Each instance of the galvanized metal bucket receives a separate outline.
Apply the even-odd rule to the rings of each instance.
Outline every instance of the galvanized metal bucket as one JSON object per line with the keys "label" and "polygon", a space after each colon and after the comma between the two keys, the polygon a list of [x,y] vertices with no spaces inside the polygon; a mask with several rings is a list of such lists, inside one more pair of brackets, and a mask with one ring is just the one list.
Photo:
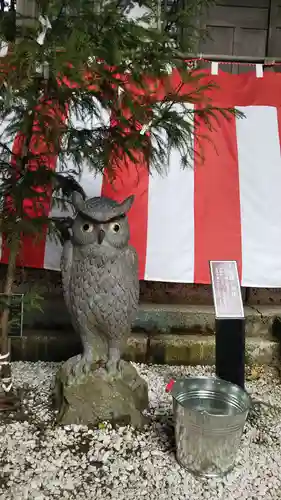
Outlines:
{"label": "galvanized metal bucket", "polygon": [[194,474],[207,477],[215,477],[225,475],[234,467],[237,453],[239,448],[244,427],[251,404],[251,399],[247,392],[235,385],[215,377],[189,377],[170,382],[167,387],[167,391],[170,391],[173,397],[173,405],[175,424],[175,434],[177,459],[180,464]]}

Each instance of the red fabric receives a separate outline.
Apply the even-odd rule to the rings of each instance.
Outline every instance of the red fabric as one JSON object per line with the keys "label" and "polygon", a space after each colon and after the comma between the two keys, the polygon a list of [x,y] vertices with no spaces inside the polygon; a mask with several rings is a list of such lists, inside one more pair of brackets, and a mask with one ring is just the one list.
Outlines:
{"label": "red fabric", "polygon": [[119,173],[114,183],[110,183],[107,176],[104,176],[101,196],[107,196],[120,202],[130,195],[135,194],[135,199],[133,205],[128,214],[131,236],[130,242],[137,251],[139,260],[139,279],[144,279],[145,271],[147,235],[148,203],[148,173],[147,169],[143,164],[140,157],[140,163],[135,164],[131,161],[128,162],[124,176]]}
{"label": "red fabric", "polygon": [[[238,163],[235,124],[234,116],[228,122],[219,116],[220,126],[213,118],[210,123],[213,128],[210,142],[210,132],[203,120],[199,120],[195,142],[194,205],[195,244],[194,283],[209,283],[209,260],[236,260],[241,278],[242,249],[241,244],[241,231],[240,208]],[[221,105],[218,101],[216,105]]]}
{"label": "red fabric", "polygon": [[[238,260],[239,272],[241,276],[241,228],[237,149],[235,129],[235,121],[233,117],[229,122],[221,120],[221,126],[216,125],[216,129],[211,135],[213,144],[203,140],[205,164],[201,166],[197,157],[195,164],[194,183],[195,267],[194,276],[194,283],[210,283],[208,260],[227,259]],[[265,72],[263,78],[258,78],[251,72],[233,76],[220,70],[218,75],[210,75],[210,71],[204,71],[204,78],[200,80],[199,86],[205,85],[212,80],[218,87],[204,92],[204,104],[210,104],[221,107],[246,106],[254,105],[278,107],[279,133],[281,129],[281,73]],[[140,266],[140,278],[144,279],[147,241],[148,195],[149,175],[143,158],[140,154],[137,165],[127,159],[127,165],[122,167],[113,186],[105,175],[103,182],[102,194],[120,201],[133,193],[136,197],[135,202],[129,214],[131,233],[131,242],[138,251]],[[153,99],[162,99],[170,92],[180,88],[181,95],[192,91],[193,95],[195,87],[189,84],[182,84],[179,73],[175,70],[171,76],[154,85],[151,80],[147,79],[147,87],[152,94]],[[36,249],[30,238],[23,238],[22,252],[18,264],[39,268],[43,267],[46,235],[44,231]],[[210,135],[201,119],[198,126],[198,135]],[[14,146],[14,154],[20,151],[20,138],[18,134]],[[1,261],[7,263],[8,252],[4,244]],[[44,208],[44,213],[48,213],[51,205],[47,199]],[[56,157],[50,160],[50,168],[55,169]],[[198,151],[198,139],[195,139],[195,151]],[[142,96],[145,90],[139,89],[137,93]],[[38,152],[44,148],[43,144],[38,147]],[[161,223],[161,208],[158,219]],[[128,80],[128,88],[133,88]],[[25,206],[27,208],[29,203],[27,199]],[[30,214],[33,207],[28,208]]]}
{"label": "red fabric", "polygon": [[[106,173],[103,178],[103,182],[101,195],[108,197],[120,202],[132,194],[136,197],[128,215],[131,236],[130,243],[137,251],[139,262],[139,279],[144,279],[146,258],[147,238],[148,204],[148,193],[149,175],[147,166],[142,153],[134,152],[135,161],[131,160],[127,155],[126,160],[123,165],[117,154],[111,158],[115,166],[117,175],[114,182],[111,181]],[[111,121],[112,126],[117,125],[117,120],[113,117]],[[125,114],[128,118],[128,113]]]}
{"label": "red fabric", "polygon": [[[24,235],[21,241],[21,245],[19,253],[17,257],[17,265],[30,267],[41,268],[44,266],[45,245],[47,232],[47,227],[43,225],[41,232],[38,236]],[[35,119],[33,127],[34,135],[32,135],[30,145],[30,152],[35,157],[31,159],[28,166],[30,170],[34,170],[38,168],[38,161],[52,170],[56,169],[57,158],[52,152],[50,145],[45,142],[44,137],[39,135],[40,129],[39,121]],[[39,195],[37,201],[30,199],[25,199],[23,203],[23,211],[28,218],[36,217],[49,216],[51,205],[51,188],[45,197]],[[66,114],[62,114],[60,110],[52,105],[52,101],[48,101],[38,106],[38,112],[42,112],[44,106],[45,115],[56,119],[59,126],[66,120]],[[12,162],[17,168],[17,159],[21,154],[24,143],[24,137],[22,133],[17,133],[13,146],[13,155]],[[2,243],[2,257],[1,261],[8,264],[9,255],[10,251],[7,242],[6,236],[3,234]],[[39,193],[44,192],[45,188],[37,188],[33,190]],[[40,154],[39,161],[35,156]]]}

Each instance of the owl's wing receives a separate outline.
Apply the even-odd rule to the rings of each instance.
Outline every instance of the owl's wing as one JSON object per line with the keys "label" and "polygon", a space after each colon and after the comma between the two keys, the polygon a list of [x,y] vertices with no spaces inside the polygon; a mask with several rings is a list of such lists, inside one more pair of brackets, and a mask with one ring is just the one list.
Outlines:
{"label": "owl's wing", "polygon": [[136,251],[132,246],[128,246],[128,247],[126,250],[126,255],[129,263],[131,263],[132,267],[135,268],[135,266],[138,266],[138,256]]}
{"label": "owl's wing", "polygon": [[67,308],[70,309],[69,294],[69,286],[73,257],[73,247],[72,243],[69,240],[64,243],[61,259],[61,265],[62,281],[64,293],[65,300]]}
{"label": "owl's wing", "polygon": [[136,251],[132,246],[128,246],[126,250],[126,257],[127,262],[130,266],[132,268],[132,272],[131,274],[133,282],[133,286],[131,288],[132,313],[132,318],[133,320],[138,308],[139,296],[139,289],[138,266],[138,256]]}

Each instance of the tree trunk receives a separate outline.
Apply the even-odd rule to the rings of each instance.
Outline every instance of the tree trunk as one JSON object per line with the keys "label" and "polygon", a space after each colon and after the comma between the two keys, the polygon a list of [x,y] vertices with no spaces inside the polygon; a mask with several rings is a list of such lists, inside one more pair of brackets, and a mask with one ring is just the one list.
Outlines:
{"label": "tree trunk", "polygon": [[6,279],[5,285],[3,293],[7,298],[7,307],[5,307],[2,313],[1,322],[1,332],[2,336],[1,341],[1,347],[2,353],[7,352],[8,340],[8,331],[9,311],[14,280],[15,277],[16,261],[19,245],[18,239],[17,238],[11,243],[9,259],[7,268]]}
{"label": "tree trunk", "polygon": [[[0,366],[0,380],[3,391],[8,396],[12,395],[13,391],[11,373],[9,345],[9,322],[11,299],[15,276],[16,264],[16,260],[20,244],[19,235],[16,235],[11,242],[9,259],[7,269],[6,280],[4,290],[4,294],[6,301],[2,311],[0,323],[1,329],[1,343]],[[20,43],[23,33],[27,29],[34,28],[38,23],[38,8],[36,0],[17,0],[16,5],[16,24],[17,32],[16,43]],[[26,160],[26,150],[28,151],[30,142],[32,135],[33,122],[32,120],[29,136],[26,141],[22,154],[23,158],[23,164]],[[2,402],[5,408],[5,403]]]}
{"label": "tree trunk", "polygon": [[11,368],[10,363],[9,340],[9,322],[11,298],[13,286],[15,275],[16,263],[16,259],[19,247],[19,241],[16,236],[11,243],[10,252],[6,276],[6,280],[4,289],[4,293],[6,300],[6,304],[2,312],[1,319],[1,355],[2,361],[0,361],[2,385],[2,389],[3,389],[5,393],[10,393],[12,389]]}

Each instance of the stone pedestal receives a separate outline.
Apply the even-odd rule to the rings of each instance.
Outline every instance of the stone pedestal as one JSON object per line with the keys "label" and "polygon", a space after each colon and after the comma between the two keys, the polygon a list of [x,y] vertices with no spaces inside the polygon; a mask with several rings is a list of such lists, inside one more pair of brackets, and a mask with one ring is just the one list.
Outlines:
{"label": "stone pedestal", "polygon": [[148,391],[146,382],[141,378],[131,363],[121,360],[118,372],[115,374],[109,374],[104,368],[100,367],[76,378],[70,377],[66,362],[61,368],[56,377],[54,397],[55,395],[55,405],[59,411],[57,419],[58,423],[65,424],[77,424],[96,425],[101,422],[108,421],[114,424],[126,425],[129,424],[137,428],[141,427],[145,422],[145,418],[141,412],[148,407]]}

